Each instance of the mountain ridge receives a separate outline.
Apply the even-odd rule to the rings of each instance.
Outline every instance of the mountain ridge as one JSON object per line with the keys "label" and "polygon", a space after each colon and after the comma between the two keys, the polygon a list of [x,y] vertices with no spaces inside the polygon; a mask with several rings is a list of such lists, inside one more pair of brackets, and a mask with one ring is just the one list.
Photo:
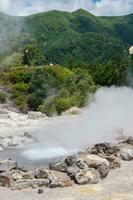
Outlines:
{"label": "mountain ridge", "polygon": [[[47,63],[51,62],[56,63],[63,65],[69,65],[71,60],[74,60],[73,63],[75,65],[82,63],[91,63],[96,58],[100,63],[105,62],[106,58],[106,51],[111,51],[111,49],[118,49],[118,47],[127,53],[128,49],[133,43],[133,13],[125,16],[101,16],[96,16],[83,9],[80,9],[73,12],[60,11],[56,10],[52,11],[44,12],[23,17],[10,16],[2,13],[0,13],[0,34],[1,42],[0,40],[1,52],[8,55],[15,51],[21,51],[29,44],[31,44],[38,47],[44,56]],[[115,50],[112,50],[112,54],[108,59],[112,59],[112,57],[118,52],[113,52]]]}

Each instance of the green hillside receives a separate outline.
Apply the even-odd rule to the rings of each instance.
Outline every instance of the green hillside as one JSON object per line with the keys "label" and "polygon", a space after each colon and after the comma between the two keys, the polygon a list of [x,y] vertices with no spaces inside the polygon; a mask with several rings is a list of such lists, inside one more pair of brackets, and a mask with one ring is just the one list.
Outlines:
{"label": "green hillside", "polygon": [[22,51],[26,45],[31,44],[37,46],[41,51],[47,63],[52,62],[57,64],[68,65],[72,64],[77,65],[83,63],[91,63],[95,61],[102,63],[106,62],[114,57],[119,51],[124,54],[128,48],[133,42],[133,14],[127,16],[117,17],[97,17],[84,10],[80,9],[72,13],[67,12],[55,11],[51,11],[43,13],[33,15],[26,17],[13,17],[0,13],[0,37],[1,39],[0,44],[1,46],[0,51],[2,55],[2,52],[9,54],[15,51]]}
{"label": "green hillside", "polygon": [[[88,100],[88,96],[100,86],[109,86],[113,85],[120,86],[127,85],[127,72],[129,71],[130,61],[130,57],[127,49],[133,44],[133,15],[117,17],[97,17],[81,9],[72,13],[57,11],[51,11],[33,15],[26,17],[14,17],[0,13],[0,76],[0,84],[7,87],[11,94],[11,99],[14,103],[21,111],[26,112],[29,110],[38,110],[50,116],[60,114],[71,107],[75,106],[80,107],[84,106]],[[0,95],[0,102],[6,102],[6,96],[2,92]],[[51,62],[55,65],[53,67],[49,66]],[[22,67],[27,64],[30,67]]]}

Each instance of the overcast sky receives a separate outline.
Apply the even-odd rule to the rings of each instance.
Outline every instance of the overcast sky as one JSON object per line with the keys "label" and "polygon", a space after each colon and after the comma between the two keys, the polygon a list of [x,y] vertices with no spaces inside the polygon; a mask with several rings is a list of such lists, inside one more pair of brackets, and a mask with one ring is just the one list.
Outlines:
{"label": "overcast sky", "polygon": [[5,12],[12,15],[18,15],[20,16],[25,15],[29,15],[34,13],[46,11],[55,9],[59,10],[72,11],[81,8],[85,9],[92,13],[96,15],[123,15],[131,13],[133,13],[133,0],[0,0],[0,11]]}

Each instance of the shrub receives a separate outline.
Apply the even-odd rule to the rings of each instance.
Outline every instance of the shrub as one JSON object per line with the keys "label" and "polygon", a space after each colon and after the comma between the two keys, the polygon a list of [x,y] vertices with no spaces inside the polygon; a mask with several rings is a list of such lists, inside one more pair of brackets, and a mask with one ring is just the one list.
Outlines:
{"label": "shrub", "polygon": [[53,96],[51,96],[47,98],[42,105],[39,106],[38,110],[50,117],[54,115],[57,115],[57,112],[55,108],[55,97]]}
{"label": "shrub", "polygon": [[6,94],[2,92],[0,92],[0,103],[4,103],[6,100]]}
{"label": "shrub", "polygon": [[21,111],[24,113],[27,113],[28,111],[27,99],[28,98],[23,95],[19,95],[15,100],[15,102],[14,100],[15,104],[19,109]]}
{"label": "shrub", "polygon": [[60,114],[65,111],[74,106],[74,102],[72,97],[63,97],[65,98],[61,97],[63,98],[59,98],[56,100],[55,107],[56,109],[58,114]]}
{"label": "shrub", "polygon": [[18,67],[22,66],[23,56],[21,53],[18,53],[14,52],[14,53],[9,56],[8,56],[4,59],[2,61],[0,65],[0,68],[4,71],[9,69],[10,68],[14,67]]}

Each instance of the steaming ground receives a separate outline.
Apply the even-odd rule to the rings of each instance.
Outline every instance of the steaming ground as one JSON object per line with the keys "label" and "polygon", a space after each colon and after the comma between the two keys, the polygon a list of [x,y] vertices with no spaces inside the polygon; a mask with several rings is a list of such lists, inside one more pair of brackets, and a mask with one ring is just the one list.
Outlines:
{"label": "steaming ground", "polygon": [[74,117],[70,116],[64,116],[51,119],[51,122],[43,126],[43,124],[40,128],[38,136],[38,141],[30,146],[23,152],[23,156],[28,158],[32,160],[49,159],[61,156],[72,154],[87,147],[91,144],[95,143],[108,141],[112,140],[119,135],[128,135],[133,136],[133,89],[125,87],[119,88],[112,87],[110,88],[103,88],[99,89],[91,100],[86,108],[81,111],[83,112],[79,115]]}

